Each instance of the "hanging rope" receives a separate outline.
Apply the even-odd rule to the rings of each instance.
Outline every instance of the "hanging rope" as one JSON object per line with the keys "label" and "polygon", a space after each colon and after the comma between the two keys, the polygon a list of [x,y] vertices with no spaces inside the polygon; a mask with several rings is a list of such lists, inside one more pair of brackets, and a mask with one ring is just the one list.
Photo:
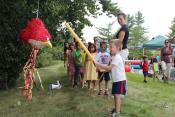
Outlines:
{"label": "hanging rope", "polygon": [[40,2],[39,4],[40,1],[38,0],[38,4],[37,13],[37,19],[39,16],[39,6]]}

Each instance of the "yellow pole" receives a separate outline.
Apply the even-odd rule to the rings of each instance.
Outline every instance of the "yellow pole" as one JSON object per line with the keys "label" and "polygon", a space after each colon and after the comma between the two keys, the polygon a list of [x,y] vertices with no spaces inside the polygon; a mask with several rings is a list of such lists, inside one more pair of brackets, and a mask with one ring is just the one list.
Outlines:
{"label": "yellow pole", "polygon": [[86,53],[90,58],[90,59],[94,61],[94,58],[93,57],[85,46],[82,42],[81,40],[73,30],[68,23],[65,22],[65,24],[67,28],[72,35],[78,43],[79,43],[81,47]]}
{"label": "yellow pole", "polygon": [[37,69],[35,69],[39,79],[42,90],[44,91],[44,89],[41,78]]}

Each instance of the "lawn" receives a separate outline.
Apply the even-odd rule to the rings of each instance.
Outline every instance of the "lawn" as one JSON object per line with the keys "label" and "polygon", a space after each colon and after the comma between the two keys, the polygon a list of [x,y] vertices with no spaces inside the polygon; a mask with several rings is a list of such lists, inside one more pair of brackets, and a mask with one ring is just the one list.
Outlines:
{"label": "lawn", "polygon": [[[60,63],[53,66],[42,68],[38,70],[41,76],[45,89],[43,92],[41,89],[38,80],[36,80],[37,84],[33,91],[33,102],[26,102],[22,95],[22,89],[18,88],[18,87],[22,86],[22,79],[19,79],[17,88],[12,89],[7,91],[0,91],[0,117],[108,117],[107,113],[113,106],[113,98],[111,95],[107,97],[108,96],[98,96],[96,91],[87,90],[86,88],[73,88],[69,87],[68,79],[66,75],[66,71],[63,67],[62,62],[58,62]],[[165,84],[160,81],[149,79],[149,82],[147,84],[143,83],[143,79],[141,75],[139,75],[132,73],[127,74],[128,79],[127,86],[127,94],[122,100],[122,112],[121,116],[124,117],[175,117],[175,84],[173,83]],[[52,90],[52,91],[48,89],[49,84],[54,82],[59,79],[63,84],[63,88],[56,90]]]}

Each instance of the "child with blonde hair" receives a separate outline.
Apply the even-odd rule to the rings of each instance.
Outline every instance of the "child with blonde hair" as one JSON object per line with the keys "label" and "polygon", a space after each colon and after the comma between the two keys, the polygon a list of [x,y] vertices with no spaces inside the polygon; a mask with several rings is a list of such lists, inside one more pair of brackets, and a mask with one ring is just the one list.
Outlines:
{"label": "child with blonde hair", "polygon": [[124,64],[122,57],[120,55],[121,41],[117,39],[110,41],[110,51],[112,55],[112,60],[110,65],[109,66],[103,65],[97,62],[96,61],[96,66],[98,67],[102,67],[104,69],[108,71],[111,71],[112,73],[113,84],[112,85],[112,93],[114,96],[114,100],[115,108],[109,113],[113,116],[111,117],[115,117],[119,115],[120,114],[121,106],[121,95],[125,95],[126,93],[126,77],[125,73]]}

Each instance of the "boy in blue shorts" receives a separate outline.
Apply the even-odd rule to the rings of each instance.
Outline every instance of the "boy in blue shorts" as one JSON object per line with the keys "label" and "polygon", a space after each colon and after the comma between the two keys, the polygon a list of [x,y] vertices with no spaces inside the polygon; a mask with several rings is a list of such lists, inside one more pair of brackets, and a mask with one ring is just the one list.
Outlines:
{"label": "boy in blue shorts", "polygon": [[111,71],[112,73],[113,84],[112,85],[112,94],[114,95],[114,99],[115,107],[111,112],[112,117],[116,117],[119,116],[121,108],[121,95],[125,95],[126,93],[126,77],[125,73],[124,64],[123,60],[119,53],[120,53],[121,45],[121,41],[117,39],[110,41],[110,51],[112,55],[112,60],[110,65],[108,66],[101,64],[97,62],[95,63],[97,67],[100,67],[108,71]]}
{"label": "boy in blue shorts", "polygon": [[[98,73],[99,83],[98,81],[99,86],[99,90],[98,95],[102,95],[103,94],[102,89],[102,82],[104,78],[105,81],[105,92],[104,94],[108,96],[109,94],[109,85],[110,77],[109,72],[104,69],[100,68],[96,68],[98,69]],[[99,52],[97,56],[98,58],[98,60],[97,61],[102,64],[107,66],[108,65],[109,65],[111,59],[110,55],[107,51],[107,46],[106,42],[102,42],[101,45],[101,52]]]}

